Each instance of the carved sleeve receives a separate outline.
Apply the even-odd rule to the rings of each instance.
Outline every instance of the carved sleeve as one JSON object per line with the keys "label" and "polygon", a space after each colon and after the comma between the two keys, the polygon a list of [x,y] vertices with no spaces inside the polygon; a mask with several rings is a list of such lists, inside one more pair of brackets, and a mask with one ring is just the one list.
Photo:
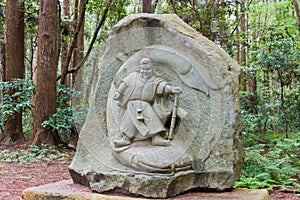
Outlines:
{"label": "carved sleeve", "polygon": [[167,82],[163,81],[159,82],[159,83],[156,89],[156,94],[161,95],[166,94],[170,94],[172,90],[172,86],[170,86]]}
{"label": "carved sleeve", "polygon": [[127,87],[126,83],[123,81],[122,81],[118,89],[117,88],[117,92],[123,95]]}

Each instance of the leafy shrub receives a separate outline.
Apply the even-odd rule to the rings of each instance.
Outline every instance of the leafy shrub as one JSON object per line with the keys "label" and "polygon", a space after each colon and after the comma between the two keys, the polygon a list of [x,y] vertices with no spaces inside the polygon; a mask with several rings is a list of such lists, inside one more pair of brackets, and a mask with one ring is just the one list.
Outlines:
{"label": "leafy shrub", "polygon": [[297,181],[300,177],[299,171],[300,163],[300,133],[296,134],[293,134],[293,137],[289,139],[275,138],[271,139],[272,143],[268,144],[260,144],[245,148],[246,156],[245,162],[243,167],[241,176],[240,180],[236,182],[235,187],[244,187],[252,189],[265,188],[269,189],[280,188],[295,188],[300,190],[300,185]]}
{"label": "leafy shrub", "polygon": [[79,92],[78,92],[73,88],[66,87],[60,84],[57,88],[57,92],[58,96],[57,101],[57,106],[56,113],[50,116],[49,119],[43,122],[42,126],[46,128],[47,127],[52,129],[58,131],[58,132],[60,136],[64,141],[68,141],[69,137],[70,137],[71,133],[76,131],[75,124],[75,119],[73,115],[74,110],[71,104],[71,97],[78,96],[79,96]]}
{"label": "leafy shrub", "polygon": [[[0,132],[5,125],[6,121],[17,113],[21,111],[23,112],[23,117],[24,121],[23,124],[25,128],[24,134],[31,132],[33,111],[33,101],[35,93],[35,86],[31,80],[14,79],[10,82],[0,82],[0,92],[3,92],[3,101],[0,102]],[[9,91],[15,91],[12,96],[9,93]]]}
{"label": "leafy shrub", "polygon": [[[35,90],[35,86],[31,80],[15,79],[10,82],[0,82],[0,92],[4,92],[3,99],[0,104],[0,129],[4,127],[6,122],[9,118],[14,116],[18,112],[22,111],[23,119],[23,128],[24,132],[27,137],[32,133],[33,121],[33,113]],[[43,123],[42,126],[57,130],[63,140],[67,141],[69,137],[72,132],[76,131],[75,126],[75,122],[73,114],[73,110],[71,104],[71,97],[80,95],[74,88],[68,88],[64,86],[60,85],[57,88],[57,108],[56,113]],[[16,92],[11,95],[7,92],[12,90]]]}
{"label": "leafy shrub", "polygon": [[48,162],[54,160],[58,160],[62,162],[66,162],[68,158],[68,154],[63,151],[59,150],[59,148],[54,146],[50,147],[46,145],[42,145],[41,147],[36,146],[32,146],[27,150],[19,150],[11,152],[7,150],[1,150],[0,153],[0,161],[2,162],[6,162],[11,163],[9,162],[19,163],[23,163],[27,164],[41,162]]}

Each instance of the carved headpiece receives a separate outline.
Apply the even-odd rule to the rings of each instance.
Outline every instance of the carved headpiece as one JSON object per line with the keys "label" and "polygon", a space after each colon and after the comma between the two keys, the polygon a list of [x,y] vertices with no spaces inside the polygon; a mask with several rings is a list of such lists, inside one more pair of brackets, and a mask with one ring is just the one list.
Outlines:
{"label": "carved headpiece", "polygon": [[147,58],[142,58],[140,62],[140,65],[151,64],[152,66],[152,60],[151,59],[146,57]]}

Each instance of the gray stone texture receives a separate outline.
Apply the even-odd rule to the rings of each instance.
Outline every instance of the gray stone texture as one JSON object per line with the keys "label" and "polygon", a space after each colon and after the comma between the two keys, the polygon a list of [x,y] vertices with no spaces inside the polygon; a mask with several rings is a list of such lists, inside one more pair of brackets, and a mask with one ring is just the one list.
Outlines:
{"label": "gray stone texture", "polygon": [[[238,92],[238,82],[239,66],[225,51],[191,28],[176,15],[137,14],[128,16],[115,25],[110,33],[100,71],[94,97],[90,105],[88,116],[80,134],[76,154],[69,168],[70,173],[75,183],[79,183],[89,186],[92,190],[100,193],[107,192],[120,192],[131,195],[158,198],[167,198],[195,188],[199,189],[221,191],[232,188],[235,181],[239,179],[244,156],[241,141],[241,134],[242,124],[239,107]],[[177,123],[176,133],[169,147],[153,147],[145,141],[132,145],[129,150],[125,150],[120,154],[139,152],[136,157],[144,162],[156,162],[161,169],[168,169],[177,166],[187,158],[191,158],[192,168],[185,170],[173,170],[164,173],[132,167],[124,162],[117,161],[118,155],[113,148],[112,139],[119,125],[122,116],[115,102],[111,100],[116,87],[124,76],[124,73],[133,72],[140,58],[150,56],[156,66],[155,71],[173,85],[179,86],[184,90],[179,99],[179,106],[189,114]]]}
{"label": "gray stone texture", "polygon": [[[150,198],[130,197],[120,194],[101,194],[93,193],[87,190],[88,189],[73,183],[72,180],[66,180],[58,182],[29,188],[23,191],[22,196],[22,200],[47,200],[45,199],[54,200],[116,200],[145,200]],[[167,199],[172,200],[269,200],[270,196],[266,189],[258,190],[235,189],[229,192],[212,193],[198,192],[193,192],[186,194],[180,195],[176,197]]]}

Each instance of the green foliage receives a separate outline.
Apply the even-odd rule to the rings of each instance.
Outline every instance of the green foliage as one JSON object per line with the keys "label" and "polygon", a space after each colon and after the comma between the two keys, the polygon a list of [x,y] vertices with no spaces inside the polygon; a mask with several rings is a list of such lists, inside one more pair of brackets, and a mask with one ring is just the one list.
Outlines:
{"label": "green foliage", "polygon": [[226,0],[222,0],[217,2],[205,1],[178,0],[176,1],[169,1],[170,5],[160,12],[163,13],[172,13],[176,12],[180,18],[182,18],[185,22],[205,36],[217,44],[225,48],[228,42],[230,32],[227,30],[232,22],[229,20],[235,12],[235,6],[232,1]]}
{"label": "green foliage", "polygon": [[[31,80],[15,79],[10,82],[0,82],[0,91],[4,93],[3,98],[3,102],[0,103],[0,126],[2,129],[5,125],[5,123],[10,117],[14,117],[15,114],[21,111],[23,112],[23,128],[25,136],[29,137],[32,131],[33,121],[34,100],[35,92],[35,86]],[[73,110],[71,104],[71,97],[77,96],[80,94],[73,88],[69,88],[59,85],[57,88],[57,108],[56,113],[43,123],[42,126],[57,130],[61,137],[64,141],[68,141],[70,134],[75,131],[75,120],[73,116]],[[9,91],[16,91],[10,95]]]}
{"label": "green foliage", "polygon": [[300,177],[299,171],[300,163],[300,133],[293,135],[293,138],[289,139],[276,138],[276,137],[270,139],[272,143],[266,144],[260,144],[245,148],[246,155],[246,159],[242,170],[242,174],[240,180],[236,182],[235,187],[244,187],[252,189],[267,188],[267,189],[284,188],[295,188],[300,190],[300,186],[298,181]]}
{"label": "green foliage", "polygon": [[71,97],[79,96],[79,93],[73,88],[66,87],[60,84],[57,88],[57,96],[58,94],[57,102],[57,106],[56,113],[50,116],[49,119],[43,122],[42,126],[46,128],[47,127],[52,129],[58,131],[58,132],[60,136],[64,141],[68,141],[69,136],[70,137],[71,133],[76,131],[75,126],[74,127],[75,120],[73,114],[73,109],[71,103]]}
{"label": "green foliage", "polygon": [[11,152],[7,150],[1,150],[0,153],[0,161],[2,162],[6,162],[11,163],[9,162],[19,163],[23,163],[27,164],[41,162],[49,162],[53,160],[58,160],[62,162],[63,162],[67,161],[68,155],[68,154],[64,152],[64,150],[61,151],[58,147],[53,146],[51,147],[46,146],[48,145],[43,145],[40,147],[36,146],[32,146],[27,150],[18,150]]}
{"label": "green foliage", "polygon": [[244,126],[243,134],[245,138],[244,143],[247,146],[251,146],[260,143],[266,143],[270,142],[274,138],[271,136],[276,135],[281,138],[288,137],[294,133],[300,131],[300,113],[298,112],[300,109],[300,93],[299,89],[285,89],[285,109],[283,112],[282,104],[279,93],[278,91],[270,91],[270,88],[264,87],[259,90],[262,95],[256,96],[247,92],[241,92],[240,94],[241,110]]}
{"label": "green foliage", "polygon": [[[106,39],[111,28],[113,26],[120,20],[126,16],[128,15],[126,8],[130,5],[131,0],[124,0],[120,1],[112,1],[111,5],[106,18],[105,23],[101,30],[101,35],[100,35],[98,40],[102,41],[106,40]],[[90,0],[87,5],[87,13],[86,18],[90,19],[86,21],[85,25],[85,30],[86,30],[90,33],[86,38],[90,39],[97,25],[101,19],[103,13],[106,7],[107,1]]]}
{"label": "green foliage", "polygon": [[[0,102],[0,126],[2,129],[5,125],[6,121],[10,118],[14,117],[15,114],[21,111],[23,112],[23,115],[25,119],[29,119],[32,114],[33,104],[33,99],[35,92],[35,86],[31,80],[15,79],[14,79],[10,82],[0,82],[0,92],[4,93],[2,102]],[[32,125],[28,123],[25,123],[26,128],[27,127]],[[11,91],[15,91],[14,92],[11,96]]]}

